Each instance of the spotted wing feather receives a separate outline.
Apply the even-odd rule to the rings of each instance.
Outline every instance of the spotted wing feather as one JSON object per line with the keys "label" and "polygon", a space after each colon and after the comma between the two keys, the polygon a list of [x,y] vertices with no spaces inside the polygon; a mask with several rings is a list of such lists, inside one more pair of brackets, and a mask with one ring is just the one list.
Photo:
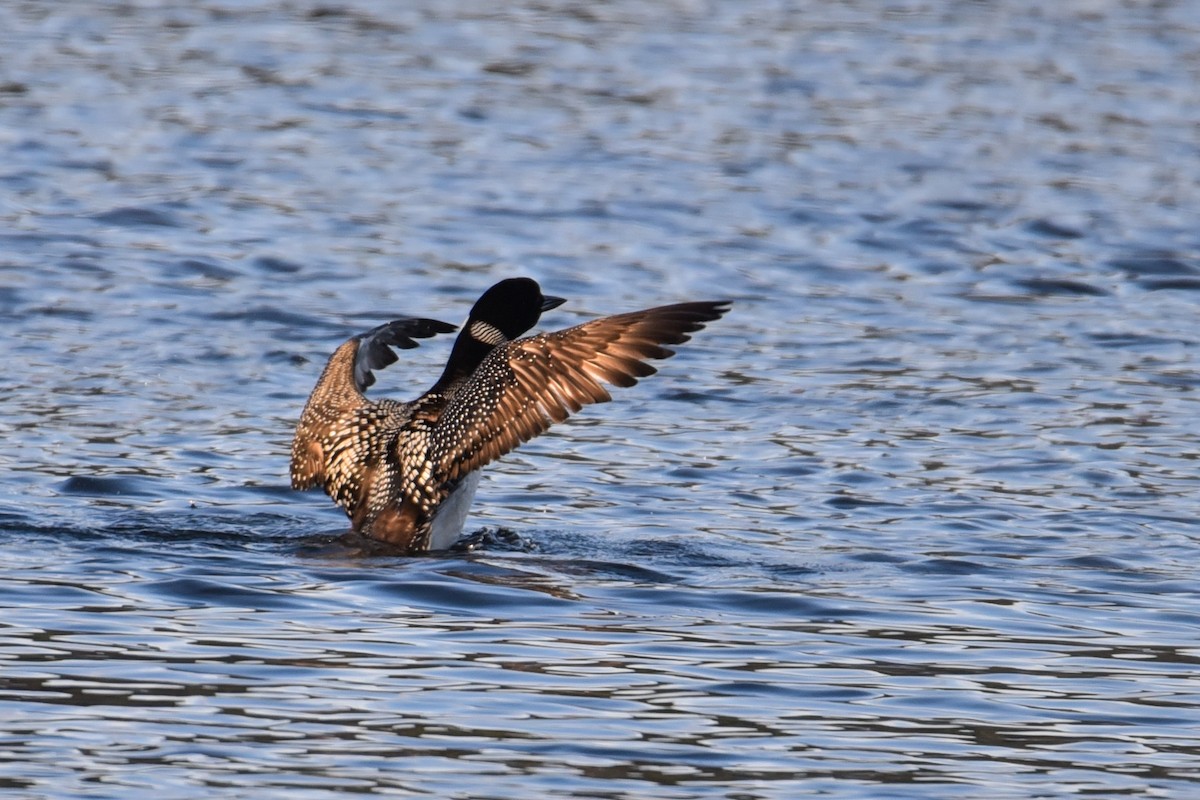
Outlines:
{"label": "spotted wing feather", "polygon": [[663,346],[684,343],[707,323],[721,317],[728,309],[728,302],[693,302],[660,307],[597,319],[565,330],[520,339],[496,348],[479,366],[470,380],[453,396],[430,431],[430,457],[443,481],[450,483],[495,460],[589,404],[605,402],[612,399],[604,384],[627,387],[657,371],[645,360],[669,358],[675,351]]}
{"label": "spotted wing feather", "polygon": [[291,482],[294,489],[306,489],[319,486],[353,517],[360,509],[363,499],[373,482],[386,476],[377,476],[378,467],[388,450],[397,428],[404,418],[404,405],[389,401],[371,402],[362,393],[374,380],[372,372],[397,361],[391,347],[409,348],[417,346],[415,340],[454,330],[455,326],[434,320],[405,318],[392,321],[346,341],[332,354],[303,411],[293,439],[291,463]]}

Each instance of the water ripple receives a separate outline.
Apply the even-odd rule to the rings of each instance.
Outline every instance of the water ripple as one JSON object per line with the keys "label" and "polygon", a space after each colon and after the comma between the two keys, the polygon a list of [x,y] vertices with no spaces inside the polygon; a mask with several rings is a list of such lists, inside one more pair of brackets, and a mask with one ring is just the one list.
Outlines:
{"label": "water ripple", "polygon": [[[1197,783],[1197,432],[1195,74],[1197,4],[961,4],[903,7],[858,3],[593,4],[585,6],[264,2],[253,4],[2,4],[0,311],[8,369],[0,385],[0,720],[0,785],[30,797],[330,796],[348,791],[454,797],[767,798],[1191,796]],[[735,309],[647,380],[488,468],[463,548],[414,559],[354,539],[328,500],[288,489],[290,431],[326,356],[346,337],[400,314],[458,320],[490,281],[523,272],[569,300],[545,326],[686,298],[732,297]],[[410,398],[435,380],[452,342],[429,340],[380,375],[379,394]]]}

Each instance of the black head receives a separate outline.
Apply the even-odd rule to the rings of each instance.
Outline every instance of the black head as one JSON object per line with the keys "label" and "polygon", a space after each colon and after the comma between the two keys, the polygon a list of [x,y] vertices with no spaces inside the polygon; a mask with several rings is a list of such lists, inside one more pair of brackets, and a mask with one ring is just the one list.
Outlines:
{"label": "black head", "polygon": [[519,337],[537,324],[541,314],[564,303],[564,298],[544,296],[537,282],[528,278],[514,278],[501,281],[487,290],[475,304],[455,343],[451,356],[441,377],[430,392],[445,392],[451,385],[468,377],[494,348]]}
{"label": "black head", "polygon": [[[536,325],[542,313],[558,306],[566,301],[562,298],[544,296],[537,282],[529,278],[511,278],[499,282],[487,290],[473,306],[464,334],[475,333],[477,338],[492,346],[518,337]],[[493,328],[503,336],[502,341],[485,326]],[[476,322],[487,323],[472,331],[471,325]]]}

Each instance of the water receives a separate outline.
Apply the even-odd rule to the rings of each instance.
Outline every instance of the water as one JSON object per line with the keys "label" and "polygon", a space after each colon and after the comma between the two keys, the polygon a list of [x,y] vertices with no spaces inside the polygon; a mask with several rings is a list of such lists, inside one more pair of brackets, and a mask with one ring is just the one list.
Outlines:
{"label": "water", "polygon": [[[1184,3],[604,3],[262,3],[9,3],[0,8],[0,314],[5,368],[0,390],[0,787],[23,798],[327,797],[348,792],[464,798],[913,798],[1192,797],[1200,781],[1198,367],[1200,5]],[[473,510],[477,549],[416,559],[364,554],[336,541],[344,522],[326,498],[286,488],[290,430],[326,356],[345,337],[403,313],[461,322],[471,301],[496,278],[528,273],[571,302],[547,315],[546,327],[669,301],[731,297],[735,308],[646,381],[490,467]],[[445,336],[405,353],[372,390],[408,398],[432,382],[450,347]]]}

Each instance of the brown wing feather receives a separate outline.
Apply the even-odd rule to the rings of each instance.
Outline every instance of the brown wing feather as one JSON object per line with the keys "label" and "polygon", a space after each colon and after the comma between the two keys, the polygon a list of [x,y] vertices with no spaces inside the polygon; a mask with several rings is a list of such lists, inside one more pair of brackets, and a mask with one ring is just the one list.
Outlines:
{"label": "brown wing feather", "polygon": [[565,330],[520,339],[496,348],[447,404],[432,432],[430,456],[444,481],[454,481],[504,455],[587,405],[612,399],[604,384],[627,387],[657,371],[645,360],[668,358],[675,352],[662,345],[686,343],[692,334],[728,311],[727,302],[691,302],[599,318]]}
{"label": "brown wing feather", "polygon": [[359,338],[344,342],[330,358],[302,413],[293,438],[291,465],[291,481],[293,488],[302,490],[320,486],[349,515],[357,528],[368,509],[364,504],[370,491],[394,479],[393,471],[386,468],[385,457],[404,417],[402,406],[392,401],[371,402],[359,389],[354,372],[359,354]]}
{"label": "brown wing feather", "polygon": [[410,349],[419,346],[416,341],[455,330],[456,326],[430,319],[406,317],[392,320],[344,342],[330,357],[304,408],[293,438],[290,473],[293,488],[302,490],[320,486],[353,517],[358,511],[359,501],[374,479],[370,470],[387,454],[387,443],[394,432],[402,407],[390,401],[375,403],[366,399],[362,392],[376,381],[372,371],[382,369],[398,361],[392,348]]}
{"label": "brown wing feather", "polygon": [[344,425],[344,421],[367,403],[352,379],[353,367],[358,351],[358,341],[352,338],[337,348],[330,358],[307,402],[295,432],[292,445],[291,476],[293,488],[301,490],[326,485],[328,474],[329,445],[335,440],[334,432]]}

